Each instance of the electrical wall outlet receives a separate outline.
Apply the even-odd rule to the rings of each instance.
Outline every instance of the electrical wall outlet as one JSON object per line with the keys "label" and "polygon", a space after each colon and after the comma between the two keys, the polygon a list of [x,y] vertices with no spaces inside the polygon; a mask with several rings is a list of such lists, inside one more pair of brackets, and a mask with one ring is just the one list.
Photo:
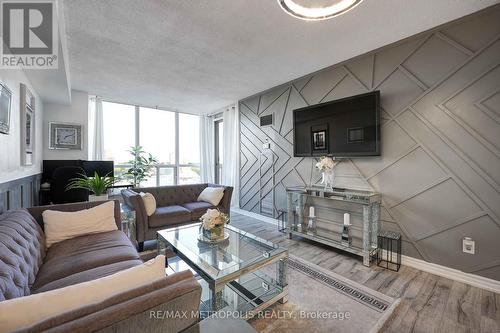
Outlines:
{"label": "electrical wall outlet", "polygon": [[270,149],[271,147],[271,145],[268,138],[265,139],[265,144],[264,142],[262,146],[263,148],[264,149]]}
{"label": "electrical wall outlet", "polygon": [[475,241],[474,241],[469,237],[464,237],[463,240],[463,252],[466,253],[471,254],[475,254]]}

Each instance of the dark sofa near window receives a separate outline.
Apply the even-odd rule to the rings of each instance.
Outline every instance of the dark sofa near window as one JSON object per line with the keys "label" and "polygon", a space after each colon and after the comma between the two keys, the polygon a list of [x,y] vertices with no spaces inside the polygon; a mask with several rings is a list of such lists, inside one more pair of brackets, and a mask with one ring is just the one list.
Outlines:
{"label": "dark sofa near window", "polygon": [[[199,184],[168,186],[143,188],[135,188],[121,191],[125,204],[135,211],[136,215],[136,238],[139,243],[139,250],[142,250],[144,241],[156,239],[156,232],[163,229],[176,226],[190,223],[197,220],[210,208],[217,208],[222,212],[229,214],[230,212],[231,199],[233,188],[229,186],[225,186],[205,183],[206,184]],[[215,207],[209,203],[196,201],[198,197],[205,187],[224,187],[224,195],[219,205]],[[157,205],[156,210],[152,216],[147,217],[145,207],[139,192],[150,193],[155,197]]]}

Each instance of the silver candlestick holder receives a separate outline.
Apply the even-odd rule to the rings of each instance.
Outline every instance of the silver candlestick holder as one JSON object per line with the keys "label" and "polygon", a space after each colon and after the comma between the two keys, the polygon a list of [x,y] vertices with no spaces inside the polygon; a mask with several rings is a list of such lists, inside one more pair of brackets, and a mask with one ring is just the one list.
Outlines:
{"label": "silver candlestick holder", "polygon": [[316,231],[316,216],[310,216],[306,219],[308,219],[307,228],[307,232],[310,232],[315,233]]}
{"label": "silver candlestick holder", "polygon": [[344,223],[343,228],[343,229],[341,237],[341,244],[344,246],[349,247],[351,244],[350,229],[350,225],[345,225]]}

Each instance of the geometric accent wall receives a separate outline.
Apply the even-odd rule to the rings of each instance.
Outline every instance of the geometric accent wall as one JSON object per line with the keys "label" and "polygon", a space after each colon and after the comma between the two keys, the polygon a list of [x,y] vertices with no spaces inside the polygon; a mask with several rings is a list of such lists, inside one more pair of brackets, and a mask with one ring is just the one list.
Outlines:
{"label": "geometric accent wall", "polygon": [[[387,47],[240,101],[240,207],[246,210],[276,216],[278,210],[286,208],[285,187],[319,182],[320,174],[313,168],[314,158],[293,158],[293,135],[292,110],[305,106],[375,90],[381,90],[382,124],[382,153],[380,157],[344,159],[336,168],[335,186],[372,190],[382,193],[382,228],[400,232],[403,236],[404,254],[464,271],[500,280],[500,5],[466,18],[458,22]],[[476,242],[476,255],[462,254],[461,245],[463,236],[472,237]],[[273,114],[273,126],[259,127],[259,116]],[[271,144],[271,150],[263,150],[262,146],[266,141]]]}

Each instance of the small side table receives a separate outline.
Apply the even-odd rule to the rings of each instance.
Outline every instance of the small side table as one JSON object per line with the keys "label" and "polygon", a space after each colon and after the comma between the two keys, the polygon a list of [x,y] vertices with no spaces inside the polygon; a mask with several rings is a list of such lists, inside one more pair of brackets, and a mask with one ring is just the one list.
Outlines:
{"label": "small side table", "polygon": [[135,211],[128,206],[123,204],[120,204],[121,227],[123,232],[127,235],[133,244],[137,247],[136,230],[136,215]]}

